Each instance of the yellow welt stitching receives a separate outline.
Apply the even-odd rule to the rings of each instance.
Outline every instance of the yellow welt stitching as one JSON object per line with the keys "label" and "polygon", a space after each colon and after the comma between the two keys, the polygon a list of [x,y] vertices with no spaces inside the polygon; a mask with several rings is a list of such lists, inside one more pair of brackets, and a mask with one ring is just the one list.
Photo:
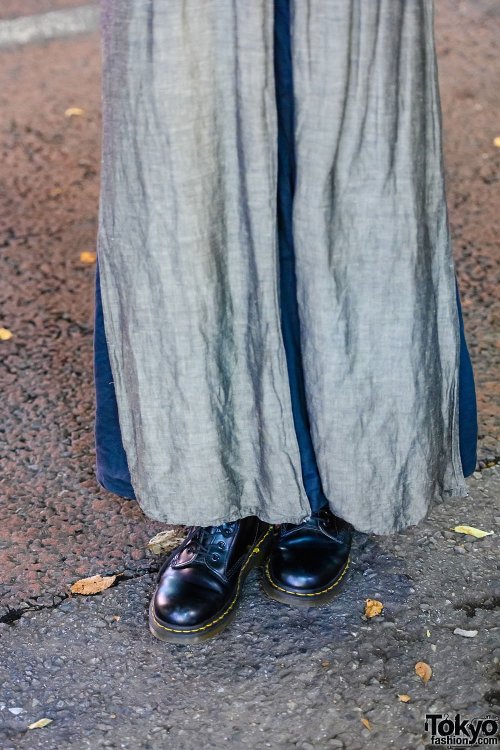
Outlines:
{"label": "yellow welt stitching", "polygon": [[150,610],[152,618],[157,626],[170,632],[183,633],[192,633],[204,630],[214,625],[224,618],[233,608],[237,600],[239,593],[241,580],[241,576],[250,561],[252,555],[260,552],[260,546],[272,530],[271,526],[259,541],[256,546],[252,551],[241,569],[239,574],[235,596],[228,608],[217,618],[204,626],[193,629],[175,629],[167,627],[160,623],[156,617],[154,611],[151,600],[151,605]]}
{"label": "yellow welt stitching", "polygon": [[350,557],[348,557],[345,567],[343,569],[341,574],[337,580],[330,586],[324,590],[312,593],[301,593],[293,591],[288,590],[279,586],[272,580],[269,569],[269,560],[265,568],[265,573],[268,580],[273,587],[285,593],[295,596],[311,597],[318,596],[322,594],[326,593],[338,585],[346,573],[349,566]]}

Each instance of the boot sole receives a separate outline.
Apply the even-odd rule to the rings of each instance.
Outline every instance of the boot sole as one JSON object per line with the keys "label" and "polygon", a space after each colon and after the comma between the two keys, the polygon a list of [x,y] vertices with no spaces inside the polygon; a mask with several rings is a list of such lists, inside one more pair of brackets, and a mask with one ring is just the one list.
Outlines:
{"label": "boot sole", "polygon": [[151,599],[149,607],[149,630],[155,637],[164,642],[187,644],[205,641],[221,633],[229,624],[235,616],[242,585],[251,570],[260,564],[265,559],[272,531],[271,526],[254,546],[242,567],[237,579],[236,590],[232,600],[216,613],[209,620],[194,627],[180,628],[175,628],[162,622],[157,616],[153,608],[154,594]]}
{"label": "boot sole", "polygon": [[309,607],[322,606],[326,605],[340,593],[346,581],[350,563],[350,555],[344,566],[336,578],[326,587],[321,590],[310,592],[301,592],[285,588],[273,580],[270,571],[270,561],[268,560],[265,566],[261,584],[264,593],[271,599],[297,607]]}

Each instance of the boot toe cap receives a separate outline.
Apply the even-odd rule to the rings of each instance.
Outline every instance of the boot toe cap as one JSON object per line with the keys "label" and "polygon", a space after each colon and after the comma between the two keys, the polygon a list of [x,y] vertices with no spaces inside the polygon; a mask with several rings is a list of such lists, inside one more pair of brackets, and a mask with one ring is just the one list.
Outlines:
{"label": "boot toe cap", "polygon": [[154,613],[158,620],[168,626],[184,628],[196,627],[208,621],[222,605],[214,591],[207,591],[201,587],[191,586],[187,587],[181,586],[161,585],[161,582],[154,595],[152,605]]}
{"label": "boot toe cap", "polygon": [[348,550],[342,549],[337,551],[322,549],[318,549],[318,545],[314,543],[310,545],[304,544],[299,548],[294,546],[290,549],[276,549],[274,553],[270,558],[268,570],[271,578],[275,584],[291,591],[298,592],[312,592],[316,593],[327,588],[341,573],[347,562]]}

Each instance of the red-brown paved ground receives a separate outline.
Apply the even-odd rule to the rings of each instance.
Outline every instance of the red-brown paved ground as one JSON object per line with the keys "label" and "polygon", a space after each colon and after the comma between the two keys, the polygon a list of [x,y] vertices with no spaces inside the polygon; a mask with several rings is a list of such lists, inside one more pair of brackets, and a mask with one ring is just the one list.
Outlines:
{"label": "red-brown paved ground", "polygon": [[[1,478],[2,514],[0,563],[3,573],[1,591],[3,601],[13,605],[26,598],[63,591],[68,581],[95,571],[150,567],[144,556],[144,543],[160,526],[145,519],[136,504],[101,490],[94,477],[92,336],[94,266],[80,263],[79,252],[95,248],[100,136],[99,35],[85,37],[52,42],[0,53],[1,79],[0,108],[4,114],[1,136],[2,181],[0,201],[0,244],[2,251],[1,324],[13,331],[13,339],[2,342],[2,417]],[[63,113],[70,105],[85,108],[85,117],[67,119]]]}
{"label": "red-brown paved ground", "polygon": [[500,224],[500,148],[493,146],[493,139],[500,134],[500,99],[498,95],[500,48],[500,4],[489,0],[476,0],[468,2],[437,1],[436,30],[440,67],[440,78],[444,120],[445,154],[448,178],[448,201],[454,241],[454,251],[461,290],[466,332],[477,379],[480,420],[480,458],[499,457],[500,413],[500,257],[499,248]]}
{"label": "red-brown paved ground", "polygon": [[[1,600],[12,608],[39,596],[42,603],[63,592],[75,578],[96,573],[148,570],[151,561],[144,551],[146,542],[161,526],[144,518],[136,504],[103,491],[94,479],[92,335],[94,267],[80,263],[80,251],[94,249],[99,185],[100,127],[99,34],[56,41],[0,52],[0,103],[1,119],[0,244],[2,264],[0,283],[0,325],[13,330],[13,339],[1,342],[0,493],[3,505],[0,538]],[[476,372],[480,412],[480,465],[499,457],[500,399],[498,380],[499,343],[494,334],[500,329],[497,239],[499,235],[498,188],[500,149],[493,146],[493,137],[500,135],[498,42],[500,27],[499,5],[493,0],[442,0],[436,5],[450,213],[467,336]],[[69,119],[63,114],[68,106],[83,107],[86,115]],[[48,9],[48,4],[24,2],[25,12]],[[3,2],[1,15],[6,16],[21,3]],[[74,4],[62,1],[57,8]]]}

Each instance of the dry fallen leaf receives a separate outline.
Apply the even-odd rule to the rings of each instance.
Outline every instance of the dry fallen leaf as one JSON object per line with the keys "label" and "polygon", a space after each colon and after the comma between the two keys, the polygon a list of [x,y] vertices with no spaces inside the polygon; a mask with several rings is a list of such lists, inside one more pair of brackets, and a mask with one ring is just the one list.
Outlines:
{"label": "dry fallen leaf", "polygon": [[68,117],[77,116],[81,116],[85,114],[85,113],[84,109],[77,107],[70,107],[65,110],[65,116]]}
{"label": "dry fallen leaf", "polygon": [[322,660],[321,662],[321,666],[325,668],[327,668],[331,666],[331,662],[328,660]]}
{"label": "dry fallen leaf", "polygon": [[431,633],[427,628],[426,632],[426,636],[428,637],[431,637]]}
{"label": "dry fallen leaf", "polygon": [[103,577],[99,575],[97,575],[87,578],[81,579],[72,584],[70,588],[71,592],[74,593],[84,595],[90,595],[98,593],[112,586],[117,577],[116,575]]}
{"label": "dry fallen leaf", "polygon": [[28,724],[28,729],[33,729],[42,728],[50,724],[54,720],[46,718],[41,718],[41,719],[29,725]]}
{"label": "dry fallen leaf", "polygon": [[493,143],[496,147],[500,148],[500,136],[498,136],[494,138]]}
{"label": "dry fallen leaf", "polygon": [[398,698],[400,702],[406,703],[410,702],[411,699],[409,695],[405,694],[398,694]]}
{"label": "dry fallen leaf", "polygon": [[90,264],[95,262],[97,256],[96,252],[92,251],[84,251],[80,253],[80,261],[85,263],[89,263]]}
{"label": "dry fallen leaf", "polygon": [[11,331],[8,329],[1,327],[0,328],[0,340],[7,340],[11,339],[13,335]]}
{"label": "dry fallen leaf", "polygon": [[364,613],[366,617],[371,618],[376,617],[374,616],[380,615],[384,607],[383,603],[377,600],[371,599],[365,599],[365,608]]}
{"label": "dry fallen leaf", "polygon": [[373,729],[369,720],[365,718],[361,718],[361,721],[364,726],[370,731]]}
{"label": "dry fallen leaf", "polygon": [[421,678],[424,683],[427,683],[431,678],[432,674],[432,670],[430,666],[424,662],[420,661],[415,664],[415,671],[417,675]]}
{"label": "dry fallen leaf", "polygon": [[479,539],[491,535],[493,535],[493,531],[486,532],[477,528],[465,525],[461,525],[454,527],[453,531],[459,533],[469,535]]}
{"label": "dry fallen leaf", "polygon": [[167,553],[171,551],[183,541],[185,534],[176,529],[166,529],[153,537],[147,544],[147,548],[154,554],[158,555]]}

